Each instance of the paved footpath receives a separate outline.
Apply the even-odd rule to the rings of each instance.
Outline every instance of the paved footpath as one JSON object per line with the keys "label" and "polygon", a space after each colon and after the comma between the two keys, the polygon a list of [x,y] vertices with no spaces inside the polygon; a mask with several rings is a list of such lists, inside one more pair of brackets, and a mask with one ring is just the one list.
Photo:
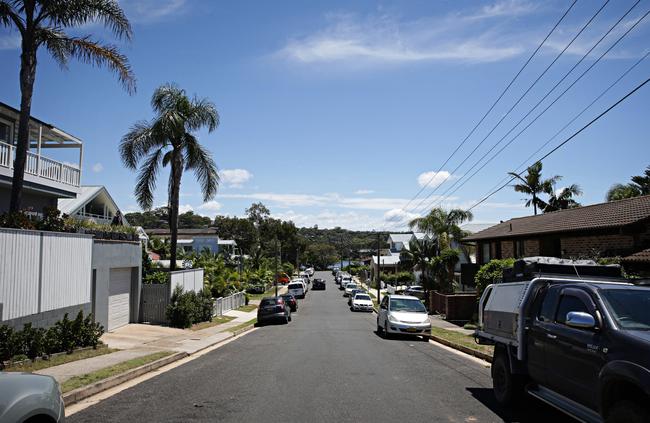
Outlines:
{"label": "paved footpath", "polygon": [[317,276],[328,279],[327,291],[311,291],[301,303],[291,323],[265,326],[190,361],[120,392],[96,404],[67,417],[68,422],[154,421],[159,422],[355,422],[548,422],[559,423],[571,420],[538,401],[525,400],[516,411],[502,409],[493,400],[489,367],[483,362],[421,339],[398,338],[386,340],[375,334],[375,316],[371,313],[353,313],[330,277],[323,272]]}

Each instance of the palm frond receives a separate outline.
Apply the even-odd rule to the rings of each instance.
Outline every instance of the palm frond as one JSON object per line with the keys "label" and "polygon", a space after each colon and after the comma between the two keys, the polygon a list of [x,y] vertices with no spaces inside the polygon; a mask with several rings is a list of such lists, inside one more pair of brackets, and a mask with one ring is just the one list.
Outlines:
{"label": "palm frond", "polygon": [[199,143],[197,139],[190,134],[186,134],[184,143],[185,147],[185,157],[186,169],[193,170],[200,185],[203,196],[203,201],[206,202],[210,200],[216,195],[219,183],[219,178],[216,165],[210,153]]}
{"label": "palm frond", "polygon": [[204,98],[202,100],[195,97],[191,103],[189,113],[187,117],[187,129],[191,131],[193,130],[197,130],[205,126],[208,126],[208,132],[212,132],[218,127],[220,118],[214,103]]}
{"label": "palm frond", "polygon": [[3,26],[8,27],[13,23],[22,35],[25,30],[25,23],[24,19],[20,16],[19,12],[15,8],[16,4],[12,5],[7,1],[2,0],[0,3],[0,22]]}
{"label": "palm frond", "polygon": [[163,114],[177,109],[177,105],[185,95],[185,91],[179,88],[176,84],[170,83],[166,83],[157,88],[154,92],[151,99],[151,105],[155,112],[162,115]]}
{"label": "palm frond", "polygon": [[158,149],[148,155],[140,169],[135,188],[135,194],[138,204],[145,210],[149,210],[153,207],[154,193],[157,182],[157,177],[163,151],[162,149]]}
{"label": "palm frond", "polygon": [[155,147],[161,148],[167,145],[165,136],[157,128],[155,122],[151,123],[144,121],[139,121],[132,126],[128,133],[123,136],[120,143],[120,155],[123,163],[130,169],[136,169],[138,162],[144,157],[149,154],[150,150]]}
{"label": "palm frond", "polygon": [[40,8],[39,14],[36,18],[36,24],[43,22],[47,22],[51,23],[53,27],[69,27],[82,26],[94,22],[99,22],[105,27],[109,29],[116,37],[132,40],[133,32],[130,23],[118,1],[114,0],[39,0]]}

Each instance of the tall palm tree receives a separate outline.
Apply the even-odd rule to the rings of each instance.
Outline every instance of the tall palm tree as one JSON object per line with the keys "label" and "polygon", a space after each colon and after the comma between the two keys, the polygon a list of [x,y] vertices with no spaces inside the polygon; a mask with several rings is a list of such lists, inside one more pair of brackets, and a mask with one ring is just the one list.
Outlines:
{"label": "tall palm tree", "polygon": [[639,175],[631,177],[631,183],[625,184],[621,184],[619,183],[612,186],[608,191],[606,195],[607,201],[613,201],[645,195],[650,195],[650,165],[645,170],[643,175]]}
{"label": "tall palm tree", "polygon": [[172,84],[165,84],[156,89],[151,100],[151,105],[157,115],[152,121],[138,121],[121,140],[120,153],[125,167],[135,170],[141,162],[134,195],[142,209],[149,210],[153,206],[154,192],[160,167],[171,166],[168,188],[169,223],[171,235],[170,255],[171,259],[170,269],[174,270],[176,266],[179,201],[181,181],[183,170],[192,170],[200,184],[204,202],[210,201],[216,194],[219,181],[216,165],[210,154],[192,133],[204,127],[210,132],[214,131],[219,123],[219,116],[214,104],[206,99],[188,98],[185,91]]}
{"label": "tall palm tree", "polygon": [[0,0],[0,25],[17,29],[21,37],[21,50],[20,81],[21,99],[17,143],[10,206],[10,211],[18,211],[21,206],[22,192],[29,140],[29,125],[32,98],[36,75],[37,53],[40,47],[44,47],[50,55],[62,68],[66,68],[70,58],[75,58],[83,62],[98,66],[105,66],[117,74],[120,81],[129,93],[135,92],[135,78],[126,57],[120,53],[116,46],[102,44],[93,40],[88,36],[70,36],[64,30],[99,21],[119,39],[131,40],[132,32],[130,24],[117,0]]}
{"label": "tall palm tree", "polygon": [[519,180],[520,183],[513,185],[515,191],[526,194],[532,197],[526,201],[525,206],[528,207],[532,204],[534,209],[534,213],[536,216],[538,208],[544,210],[547,205],[539,196],[539,194],[552,192],[556,183],[561,180],[561,176],[557,175],[546,179],[542,179],[541,170],[542,172],[542,163],[538,161],[527,169],[527,174],[523,177],[515,172],[509,172],[508,174],[514,178]]}
{"label": "tall palm tree", "polygon": [[552,191],[548,193],[550,196],[546,206],[543,211],[544,213],[572,208],[580,207],[580,204],[573,197],[582,195],[582,190],[577,184],[573,184],[562,189],[559,193],[552,190]]}
{"label": "tall palm tree", "polygon": [[421,272],[421,282],[427,294],[425,298],[428,298],[428,291],[433,289],[433,280],[431,272],[431,264],[437,253],[437,245],[431,240],[426,238],[421,240],[414,238],[409,244],[409,248],[401,250],[400,260],[410,265],[414,268],[418,268]]}
{"label": "tall palm tree", "polygon": [[473,220],[473,213],[460,209],[454,209],[447,211],[441,208],[434,208],[425,216],[413,219],[408,223],[411,228],[437,237],[439,250],[443,250],[450,247],[450,242],[452,238],[459,240],[465,235],[460,227],[463,222]]}

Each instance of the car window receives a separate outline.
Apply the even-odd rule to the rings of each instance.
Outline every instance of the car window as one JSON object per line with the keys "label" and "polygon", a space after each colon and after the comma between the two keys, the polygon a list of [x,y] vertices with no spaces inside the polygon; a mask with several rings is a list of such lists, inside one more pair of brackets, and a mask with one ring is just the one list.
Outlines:
{"label": "car window", "polygon": [[262,306],[271,305],[275,305],[276,303],[276,299],[263,299],[260,305]]}
{"label": "car window", "polygon": [[550,287],[547,291],[541,306],[538,313],[538,320],[545,322],[552,322],[554,319],[558,296],[560,291],[559,287]]}
{"label": "car window", "polygon": [[589,313],[589,310],[582,300],[577,297],[573,295],[562,295],[560,299],[556,316],[556,320],[558,323],[565,324],[566,320],[566,317],[569,312],[582,312]]}

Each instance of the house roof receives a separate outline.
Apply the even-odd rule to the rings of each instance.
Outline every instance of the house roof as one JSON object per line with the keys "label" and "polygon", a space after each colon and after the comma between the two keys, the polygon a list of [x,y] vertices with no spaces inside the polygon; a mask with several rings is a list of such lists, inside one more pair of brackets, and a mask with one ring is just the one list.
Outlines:
{"label": "house roof", "polygon": [[463,241],[471,241],[529,235],[590,230],[598,229],[615,228],[630,225],[650,218],[650,196],[639,197],[597,204],[532,216],[511,219],[483,230],[464,238]]}
{"label": "house roof", "polygon": [[[80,211],[90,202],[99,197],[116,211],[120,211],[118,206],[104,186],[81,186],[77,195],[76,198],[69,198],[58,199],[57,207],[63,214],[72,215]],[[123,220],[128,225],[125,219],[123,215]]]}
{"label": "house roof", "polygon": [[[217,228],[204,228],[196,229],[178,228],[178,235],[204,235],[217,236]],[[170,229],[144,229],[150,236],[161,236],[170,235]]]}
{"label": "house roof", "polygon": [[622,261],[624,263],[650,263],[650,248],[649,248],[623,258]]}
{"label": "house roof", "polygon": [[[380,258],[379,262],[382,266],[384,265],[393,266],[399,263],[400,261],[400,254],[390,254],[392,255],[384,256],[380,256]],[[373,255],[372,258],[373,263],[376,264],[378,263],[376,255]]]}
{"label": "house roof", "polygon": [[220,239],[219,241],[218,239],[218,245],[232,245],[236,246],[237,244],[235,240],[224,240]]}
{"label": "house roof", "polygon": [[391,241],[395,243],[400,242],[404,244],[405,246],[408,245],[410,241],[413,236],[413,233],[392,233],[394,234],[389,234],[389,241]]}

